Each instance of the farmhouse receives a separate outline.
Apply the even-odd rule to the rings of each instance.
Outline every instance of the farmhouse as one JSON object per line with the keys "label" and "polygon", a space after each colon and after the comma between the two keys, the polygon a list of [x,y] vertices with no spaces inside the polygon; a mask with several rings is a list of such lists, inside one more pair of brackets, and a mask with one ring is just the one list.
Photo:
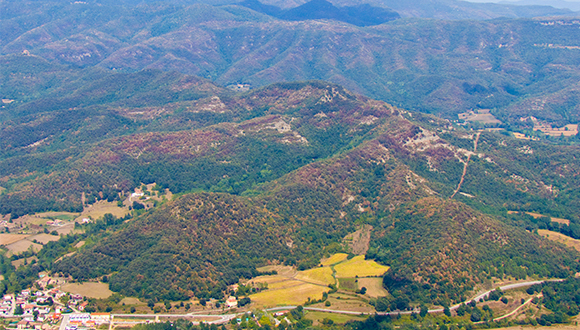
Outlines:
{"label": "farmhouse", "polygon": [[238,305],[238,303],[236,297],[232,296],[230,296],[226,301],[226,306],[229,308],[237,307]]}

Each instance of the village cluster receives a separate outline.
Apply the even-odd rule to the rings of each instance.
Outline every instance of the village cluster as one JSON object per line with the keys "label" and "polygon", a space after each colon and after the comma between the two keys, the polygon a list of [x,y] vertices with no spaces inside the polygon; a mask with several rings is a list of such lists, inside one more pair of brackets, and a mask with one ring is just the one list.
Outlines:
{"label": "village cluster", "polygon": [[58,329],[58,324],[64,315],[68,315],[68,321],[66,326],[66,330],[70,330],[96,328],[99,324],[108,323],[110,316],[108,313],[82,313],[88,303],[81,295],[64,292],[53,286],[63,284],[62,280],[54,279],[46,275],[41,277],[36,286],[38,290],[28,289],[24,290],[17,294],[5,294],[0,303],[0,317],[19,319],[7,325],[7,329],[20,329],[51,330]]}

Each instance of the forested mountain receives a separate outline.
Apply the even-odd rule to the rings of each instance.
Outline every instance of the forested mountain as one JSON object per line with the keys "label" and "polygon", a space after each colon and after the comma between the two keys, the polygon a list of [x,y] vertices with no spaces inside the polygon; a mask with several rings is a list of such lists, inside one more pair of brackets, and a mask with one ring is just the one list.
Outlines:
{"label": "forested mountain", "polygon": [[[277,82],[316,79],[333,82],[370,97],[383,100],[406,109],[438,114],[449,119],[457,119],[457,114],[470,109],[491,109],[492,114],[507,125],[530,128],[530,123],[519,119],[532,116],[559,126],[579,121],[577,108],[580,54],[578,20],[565,18],[476,21],[451,21],[416,19],[401,19],[371,27],[361,27],[334,20],[309,20],[287,21],[263,14],[239,5],[219,5],[172,3],[133,6],[107,3],[5,2],[1,4],[2,18],[0,22],[0,54],[30,54],[57,63],[84,68],[97,67],[115,71],[132,72],[152,68],[198,75],[223,86],[243,83],[255,88]],[[22,102],[22,95],[14,94],[10,88],[2,87],[2,97]],[[488,5],[457,2],[467,6],[484,6]],[[10,81],[10,76],[4,76],[2,81]],[[403,6],[409,2],[395,2]]]}
{"label": "forested mountain", "polygon": [[[514,209],[538,209],[568,217],[577,230],[578,163],[562,158],[560,164],[546,162],[544,168],[526,169],[512,161],[501,160],[503,148],[513,148],[519,142],[499,133],[480,133],[480,146],[469,168],[469,182],[453,200],[448,200],[460,179],[462,166],[473,147],[475,134],[453,130],[445,121],[416,115],[351,93],[337,86],[320,83],[277,84],[222,103],[224,113],[262,109],[252,119],[223,123],[191,131],[135,134],[99,142],[86,154],[95,160],[83,176],[67,179],[73,182],[92,176],[101,184],[96,174],[111,167],[126,169],[117,175],[126,175],[127,181],[155,182],[179,191],[190,189],[209,190],[215,193],[192,193],[132,221],[125,228],[84,251],[56,264],[52,270],[84,279],[110,274],[111,287],[127,295],[180,299],[194,295],[200,297],[219,296],[228,284],[236,282],[238,277],[255,275],[255,266],[277,261],[305,268],[316,266],[327,248],[336,244],[363,223],[375,227],[368,256],[391,266],[394,275],[408,284],[398,292],[408,300],[427,295],[431,301],[458,301],[469,290],[489,276],[523,278],[527,276],[562,277],[574,271],[576,254],[541,239],[513,223],[505,215],[506,201]],[[567,152],[571,158],[579,156],[576,147],[550,147],[537,143],[534,157],[552,157],[554,152]],[[39,187],[56,177],[69,175],[70,169],[30,183]],[[555,171],[552,178],[542,175],[542,171]],[[11,196],[19,196],[16,185]]]}

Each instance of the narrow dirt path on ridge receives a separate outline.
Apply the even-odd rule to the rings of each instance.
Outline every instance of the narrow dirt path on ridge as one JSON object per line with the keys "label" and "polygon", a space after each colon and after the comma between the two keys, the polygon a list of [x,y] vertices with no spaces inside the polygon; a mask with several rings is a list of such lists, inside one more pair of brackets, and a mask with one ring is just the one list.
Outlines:
{"label": "narrow dirt path on ridge", "polygon": [[[451,199],[459,192],[464,181],[464,180],[471,157],[471,154],[469,154],[465,163],[460,181],[456,189],[449,199]],[[474,142],[474,148],[473,153],[477,152],[478,141],[481,133],[479,131],[476,136],[476,138]]]}

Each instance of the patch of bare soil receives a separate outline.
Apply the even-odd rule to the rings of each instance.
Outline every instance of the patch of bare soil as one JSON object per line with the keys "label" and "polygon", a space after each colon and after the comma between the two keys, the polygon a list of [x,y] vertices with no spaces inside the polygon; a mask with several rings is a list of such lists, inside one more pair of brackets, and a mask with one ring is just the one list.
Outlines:
{"label": "patch of bare soil", "polygon": [[363,225],[361,229],[357,230],[357,231],[346,236],[344,240],[348,245],[351,252],[357,255],[367,254],[366,253],[369,248],[371,233],[373,227],[369,225]]}

